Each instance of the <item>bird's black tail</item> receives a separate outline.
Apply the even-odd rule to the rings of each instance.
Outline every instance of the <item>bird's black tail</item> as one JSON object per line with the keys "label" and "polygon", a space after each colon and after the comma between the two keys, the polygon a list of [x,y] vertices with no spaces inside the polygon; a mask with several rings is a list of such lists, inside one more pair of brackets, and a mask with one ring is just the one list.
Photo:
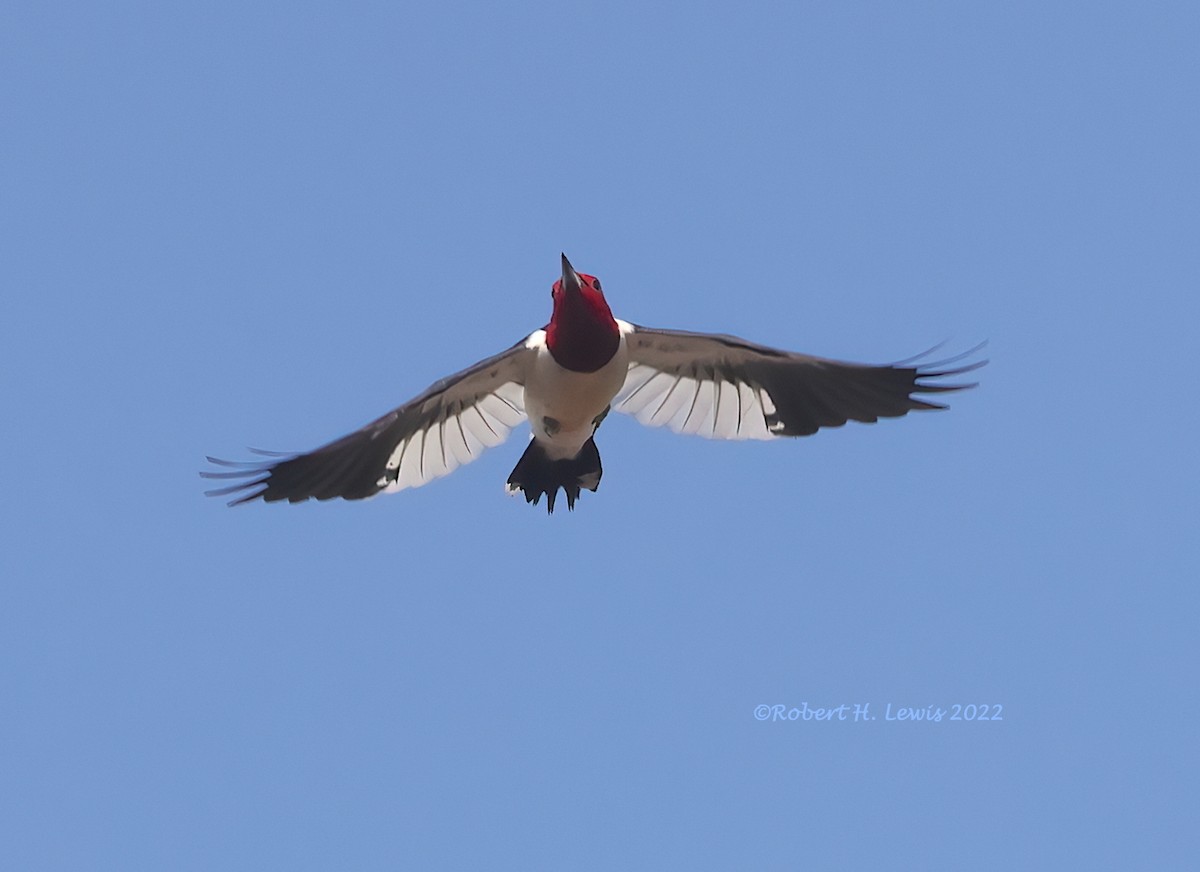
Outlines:
{"label": "bird's black tail", "polygon": [[510,492],[522,490],[528,503],[536,504],[544,493],[547,497],[547,512],[553,512],[558,489],[562,488],[566,494],[568,509],[572,510],[582,488],[595,492],[598,487],[602,473],[600,457],[593,438],[589,438],[575,457],[563,460],[553,460],[549,458],[543,446],[535,440],[531,441],[506,482]]}

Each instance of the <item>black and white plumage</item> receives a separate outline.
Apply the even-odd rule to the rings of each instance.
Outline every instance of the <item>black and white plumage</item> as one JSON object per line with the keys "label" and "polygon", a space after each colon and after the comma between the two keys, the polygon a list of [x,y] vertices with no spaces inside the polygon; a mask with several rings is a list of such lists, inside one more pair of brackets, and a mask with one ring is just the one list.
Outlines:
{"label": "black and white plumage", "polygon": [[945,408],[930,397],[975,386],[946,381],[980,368],[986,362],[959,363],[973,351],[939,363],[921,364],[912,360],[889,366],[859,365],[773,349],[730,336],[645,328],[612,318],[595,277],[576,273],[563,256],[563,278],[554,284],[555,308],[550,324],[503,352],[436,383],[414,399],[348,435],[308,453],[240,463],[208,458],[226,469],[201,475],[233,482],[208,494],[234,497],[230,505],[261,499],[268,502],[363,498],[422,485],[447,474],[505,440],[516,425],[529,418],[533,432],[530,445],[509,480],[510,491],[522,490],[533,504],[545,493],[550,511],[561,486],[572,508],[581,488],[596,490],[602,473],[593,435],[609,409],[632,415],[643,424],[716,439],[767,439],[811,435],[821,428],[902,416],[911,411]]}
{"label": "black and white plumage", "polygon": [[631,364],[625,385],[613,406],[649,426],[668,426],[676,432],[720,439],[766,439],[812,435],[824,427],[838,427],[850,420],[874,424],[879,418],[900,417],[914,410],[933,410],[947,408],[916,395],[952,392],[976,386],[936,381],[976,370],[986,362],[952,366],[977,348],[951,359],[923,365],[862,365],[773,349],[733,337],[633,326],[629,339]]}
{"label": "black and white plumage", "polygon": [[362,499],[380,493],[421,486],[476,458],[483,450],[504,443],[513,428],[525,419],[522,385],[528,365],[528,352],[524,342],[433,384],[419,396],[344,437],[305,454],[259,462],[232,462],[209,457],[210,462],[232,468],[227,472],[202,472],[207,479],[233,479],[237,483],[208,493],[214,497],[244,492],[229,504],[233,505],[254,500],[299,502],[309,499]]}

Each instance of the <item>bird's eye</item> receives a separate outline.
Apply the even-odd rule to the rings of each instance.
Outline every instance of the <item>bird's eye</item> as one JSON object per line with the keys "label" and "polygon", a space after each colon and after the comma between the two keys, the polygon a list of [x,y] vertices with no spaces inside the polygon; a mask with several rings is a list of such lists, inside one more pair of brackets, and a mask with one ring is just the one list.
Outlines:
{"label": "bird's eye", "polygon": [[593,286],[596,291],[602,291],[600,282],[598,278],[593,278],[592,283]]}

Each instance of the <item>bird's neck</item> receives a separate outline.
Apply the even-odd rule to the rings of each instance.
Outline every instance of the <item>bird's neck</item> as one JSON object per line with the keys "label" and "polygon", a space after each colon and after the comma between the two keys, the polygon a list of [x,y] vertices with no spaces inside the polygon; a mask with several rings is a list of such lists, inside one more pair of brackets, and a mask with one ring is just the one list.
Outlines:
{"label": "bird's neck", "polygon": [[546,328],[546,340],[549,351],[559,365],[571,371],[587,373],[597,371],[610,361],[620,346],[620,331],[606,302],[597,294],[572,293],[556,299],[550,324]]}

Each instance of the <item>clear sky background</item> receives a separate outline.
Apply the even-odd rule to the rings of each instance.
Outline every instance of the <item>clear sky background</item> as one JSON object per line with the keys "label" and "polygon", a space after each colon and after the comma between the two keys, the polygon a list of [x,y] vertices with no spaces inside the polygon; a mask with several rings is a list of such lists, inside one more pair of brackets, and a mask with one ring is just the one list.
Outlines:
{"label": "clear sky background", "polygon": [[[1197,294],[1200,289],[1200,14],[1193,3],[281,4],[7,3],[0,14],[0,438],[4,508],[0,536],[0,849],[9,870],[1057,868],[1182,868],[1196,856]],[[342,435],[546,322],[560,250],[602,281],[617,316],[648,325],[720,332],[836,358],[887,363],[948,339],[950,352],[989,339],[982,385],[944,411],[774,443],[710,443],[610,417],[601,432],[603,487],[552,517],[502,493],[526,432],[444,481],[370,502],[229,508],[202,495],[203,455],[244,457],[246,446],[301,451]],[[874,721],[758,721],[755,706],[868,706]],[[940,723],[885,721],[886,705],[947,709]],[[949,721],[954,704],[1003,705],[1000,722]]]}

